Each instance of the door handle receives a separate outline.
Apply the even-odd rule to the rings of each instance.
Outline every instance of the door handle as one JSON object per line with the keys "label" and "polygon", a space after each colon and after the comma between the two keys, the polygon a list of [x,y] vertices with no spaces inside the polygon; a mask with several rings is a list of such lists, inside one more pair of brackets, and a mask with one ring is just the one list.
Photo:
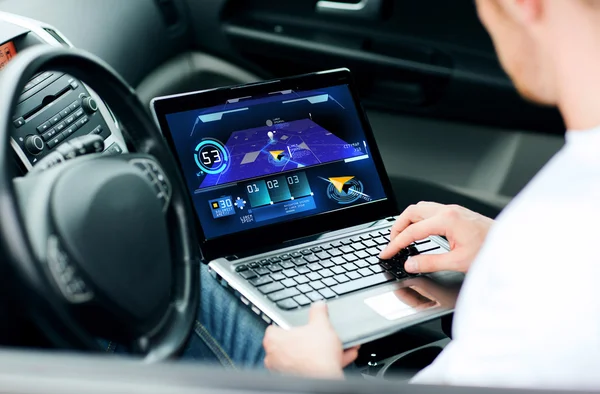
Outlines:
{"label": "door handle", "polygon": [[326,0],[319,0],[316,5],[316,10],[318,13],[325,14],[349,17],[356,17],[368,19],[377,19],[381,14],[383,0],[361,0],[356,3],[350,3]]}

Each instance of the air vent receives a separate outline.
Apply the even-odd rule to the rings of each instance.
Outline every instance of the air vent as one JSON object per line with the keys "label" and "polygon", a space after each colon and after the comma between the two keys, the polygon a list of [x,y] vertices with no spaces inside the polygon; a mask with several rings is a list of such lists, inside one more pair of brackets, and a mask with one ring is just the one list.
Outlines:
{"label": "air vent", "polygon": [[48,28],[44,28],[44,30],[48,33],[64,46],[67,47],[69,47],[69,45],[55,30]]}
{"label": "air vent", "polygon": [[179,22],[179,13],[174,1],[175,0],[156,0],[159,8],[162,14],[165,24],[169,27],[176,26]]}

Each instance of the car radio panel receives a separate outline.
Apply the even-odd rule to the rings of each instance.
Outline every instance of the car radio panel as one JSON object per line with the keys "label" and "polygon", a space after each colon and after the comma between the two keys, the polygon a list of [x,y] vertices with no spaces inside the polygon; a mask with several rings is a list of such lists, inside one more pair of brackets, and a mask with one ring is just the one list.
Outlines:
{"label": "car radio panel", "polygon": [[[25,170],[30,170],[44,158],[54,152],[61,144],[72,139],[86,135],[97,135],[105,141],[105,154],[118,154],[127,150],[119,128],[110,111],[97,95],[91,91],[80,81],[68,75],[57,72],[47,71],[37,75],[28,82],[18,100],[12,120],[12,145]],[[3,26],[18,26],[14,37],[0,36],[0,72],[21,51],[28,47],[36,45],[61,45],[70,46],[65,39],[63,43],[47,33],[49,27],[32,20],[0,12],[0,31]]]}
{"label": "car radio panel", "polygon": [[[17,106],[13,121],[13,138],[29,161],[33,165],[50,153],[63,142],[72,138],[88,134],[96,134],[106,139],[112,134],[101,114],[98,111],[98,104],[83,85],[78,81],[66,75],[58,75],[47,71],[33,79],[28,85],[33,85],[32,90],[36,89],[35,84],[46,85],[21,101]],[[22,97],[29,95],[27,89]]]}

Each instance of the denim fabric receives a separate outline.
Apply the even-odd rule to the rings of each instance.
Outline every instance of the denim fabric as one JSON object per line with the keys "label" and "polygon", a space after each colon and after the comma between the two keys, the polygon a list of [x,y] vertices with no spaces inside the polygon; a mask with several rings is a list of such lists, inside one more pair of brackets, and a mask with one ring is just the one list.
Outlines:
{"label": "denim fabric", "polygon": [[[267,325],[264,321],[243,304],[230,292],[219,284],[209,273],[207,266],[201,265],[201,283],[200,306],[190,339],[181,358],[184,361],[192,361],[210,364],[218,364],[228,369],[239,369],[264,368],[263,363],[265,355],[262,346],[262,342]],[[125,349],[113,342],[101,341],[102,346],[110,353],[126,353]]]}
{"label": "denim fabric", "polygon": [[227,368],[262,368],[265,355],[262,346],[262,342],[267,325],[264,321],[243,304],[229,291],[220,285],[209,273],[207,267],[203,265],[201,269],[201,285],[200,308],[192,336],[184,352],[182,359],[211,363],[218,363]]}

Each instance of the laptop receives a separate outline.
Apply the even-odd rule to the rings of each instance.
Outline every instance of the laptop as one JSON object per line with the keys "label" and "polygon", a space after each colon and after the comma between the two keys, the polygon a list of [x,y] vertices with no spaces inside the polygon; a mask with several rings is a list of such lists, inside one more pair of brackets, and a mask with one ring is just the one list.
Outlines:
{"label": "laptop", "polygon": [[403,269],[407,256],[422,253],[446,253],[450,247],[444,238],[436,236],[414,243],[390,261],[380,261],[378,254],[390,242],[390,229],[399,211],[372,131],[348,69],[338,69],[283,79],[156,98],[151,105],[156,121],[178,161],[196,211],[201,250],[214,278],[237,295],[241,301],[266,322],[289,328],[306,324],[311,303],[322,300],[328,303],[332,324],[346,347],[362,344],[452,312],[463,276],[455,273],[440,273],[428,276],[410,276]]}

